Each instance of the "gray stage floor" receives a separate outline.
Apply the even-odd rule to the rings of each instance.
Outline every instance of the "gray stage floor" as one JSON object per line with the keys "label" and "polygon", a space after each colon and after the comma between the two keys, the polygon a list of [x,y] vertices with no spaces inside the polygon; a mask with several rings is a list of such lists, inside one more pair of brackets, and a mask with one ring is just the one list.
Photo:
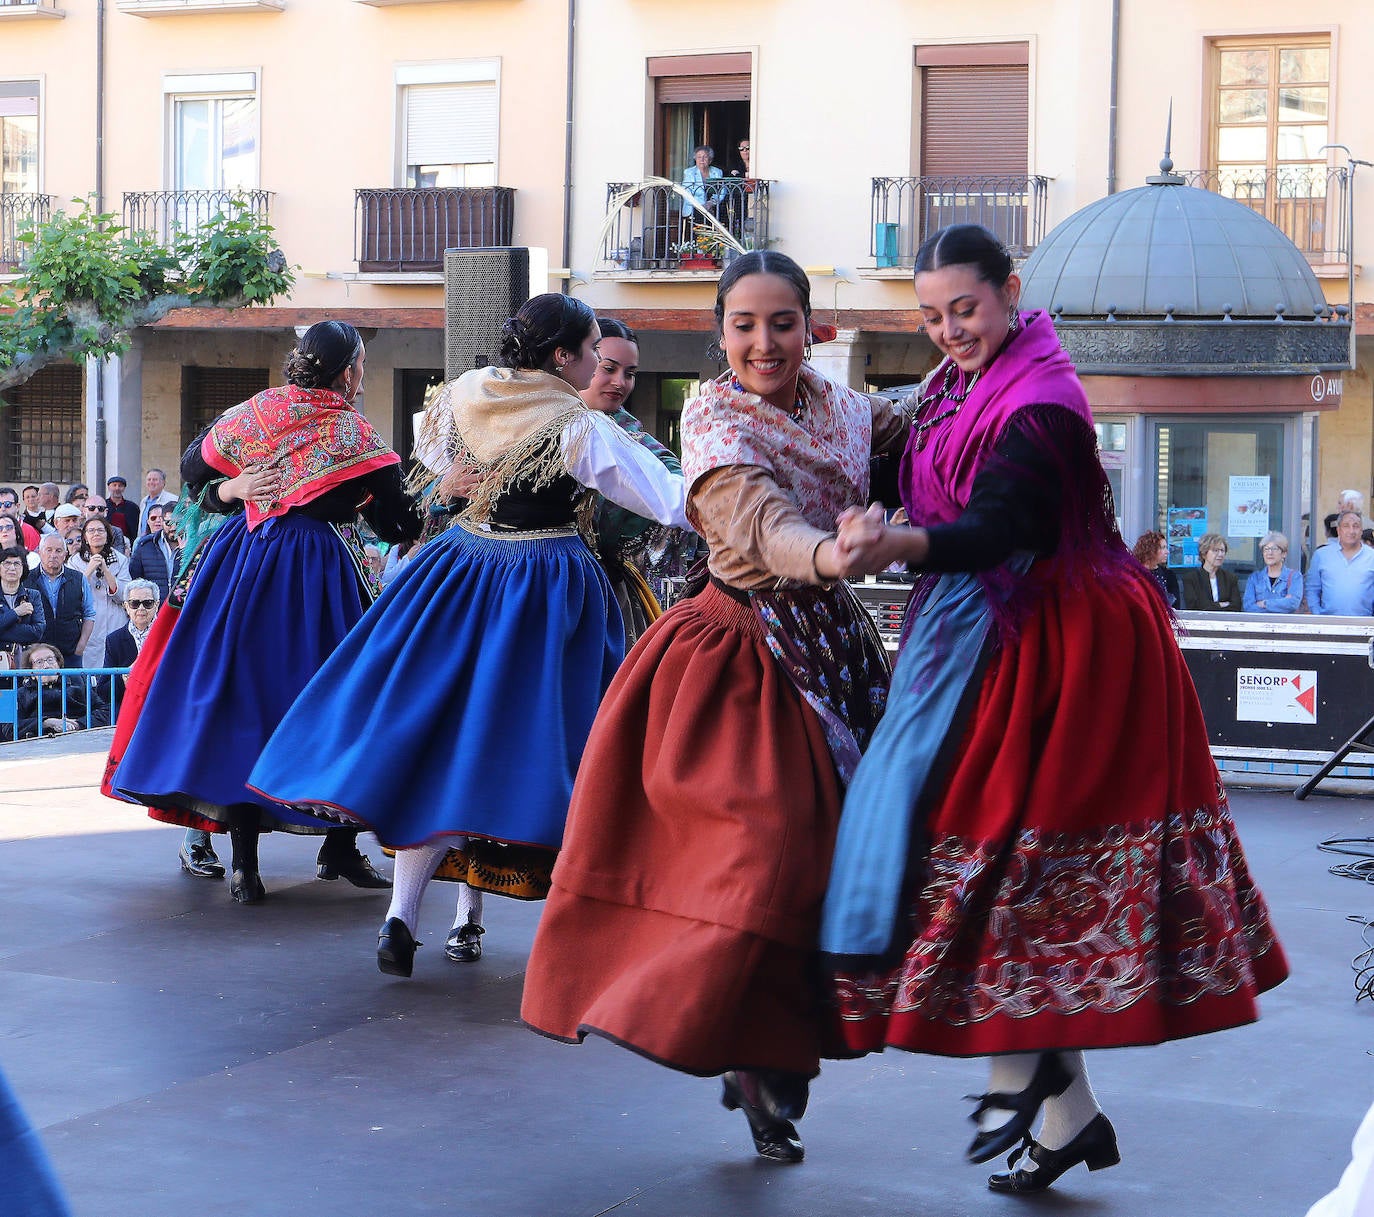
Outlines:
{"label": "gray stage floor", "polygon": [[415,979],[384,978],[374,967],[375,936],[387,897],[313,879],[314,842],[275,835],[262,845],[269,900],[259,908],[233,906],[223,884],[187,879],[176,869],[177,830],[162,828],[93,794],[101,756],[76,739],[0,755],[0,1063],[41,1128],[79,1217],[283,1217],[465,1213],[526,1217],[590,1217],[611,1212],[649,1217],[860,1217],[1038,1212],[1206,1217],[1298,1217],[1339,1178],[1354,1130],[1370,1102],[1374,1003],[1355,1003],[1350,959],[1363,945],[1347,914],[1374,915],[1374,887],[1331,876],[1316,843],[1329,835],[1374,835],[1367,801],[1234,790],[1235,816],[1295,968],[1291,980],[1267,998],[1257,1026],[1162,1047],[1090,1056],[1095,1085],[1120,1134],[1124,1163],[1111,1171],[1071,1174],[1048,1196],[1031,1202],[988,1194],[982,1169],[961,1161],[970,1130],[960,1096],[985,1087],[979,1064],[901,1055],[826,1065],[803,1128],[809,1155],[800,1167],[769,1166],[753,1158],[743,1117],[719,1108],[717,1083],[677,1076],[602,1042],[568,1048],[533,1035],[517,1021],[522,973],[540,906],[489,900],[485,959],[476,966],[450,965],[441,954],[453,889],[436,884],[427,896]]}

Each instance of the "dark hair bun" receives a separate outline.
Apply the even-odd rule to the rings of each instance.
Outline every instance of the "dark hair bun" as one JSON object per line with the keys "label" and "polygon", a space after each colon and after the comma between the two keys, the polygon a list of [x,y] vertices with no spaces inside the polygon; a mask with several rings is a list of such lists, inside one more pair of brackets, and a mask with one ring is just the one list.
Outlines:
{"label": "dark hair bun", "polygon": [[331,320],[313,324],[302,336],[283,364],[283,375],[289,383],[303,389],[318,389],[331,387],[347,368],[356,361],[363,348],[362,338],[357,329],[347,322]]}

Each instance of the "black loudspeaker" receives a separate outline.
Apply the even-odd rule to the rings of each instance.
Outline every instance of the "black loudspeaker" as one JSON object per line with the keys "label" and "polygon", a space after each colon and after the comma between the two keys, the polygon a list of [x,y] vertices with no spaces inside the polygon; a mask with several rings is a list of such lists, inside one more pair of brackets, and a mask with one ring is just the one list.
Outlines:
{"label": "black loudspeaker", "polygon": [[444,256],[445,300],[445,377],[451,380],[474,368],[493,365],[499,350],[502,325],[529,299],[529,250],[521,246],[446,250]]}

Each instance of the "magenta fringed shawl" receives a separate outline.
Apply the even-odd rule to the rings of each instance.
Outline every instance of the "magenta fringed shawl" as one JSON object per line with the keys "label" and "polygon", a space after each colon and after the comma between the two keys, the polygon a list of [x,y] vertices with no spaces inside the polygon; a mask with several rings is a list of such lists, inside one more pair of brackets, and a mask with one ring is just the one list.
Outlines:
{"label": "magenta fringed shawl", "polygon": [[[937,424],[926,435],[925,447],[918,451],[915,431],[902,459],[901,481],[904,503],[913,524],[925,526],[955,521],[967,505],[976,476],[1014,413],[1029,406],[1051,404],[1065,407],[1092,425],[1091,408],[1071,361],[1060,345],[1051,320],[1043,311],[1023,314],[1023,324],[984,371],[956,416]],[[951,407],[936,399],[921,412],[931,418]],[[962,391],[967,378],[959,372],[951,385],[956,395]],[[931,383],[941,383],[949,360],[938,367]]]}

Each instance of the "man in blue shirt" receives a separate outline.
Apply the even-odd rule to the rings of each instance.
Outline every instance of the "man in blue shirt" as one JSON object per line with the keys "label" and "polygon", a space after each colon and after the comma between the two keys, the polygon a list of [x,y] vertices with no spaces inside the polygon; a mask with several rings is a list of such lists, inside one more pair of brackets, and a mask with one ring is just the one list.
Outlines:
{"label": "man in blue shirt", "polygon": [[1343,511],[1337,520],[1337,540],[1321,547],[1314,553],[1308,569],[1306,584],[1308,606],[1315,615],[1374,616],[1374,551],[1362,543],[1363,518],[1355,511]]}
{"label": "man in blue shirt", "polygon": [[78,668],[82,666],[81,657],[95,624],[96,609],[90,583],[81,573],[66,566],[67,548],[62,536],[52,533],[42,537],[39,549],[40,566],[25,577],[26,585],[37,590],[44,598],[45,628],[42,640],[61,650],[66,667]]}

